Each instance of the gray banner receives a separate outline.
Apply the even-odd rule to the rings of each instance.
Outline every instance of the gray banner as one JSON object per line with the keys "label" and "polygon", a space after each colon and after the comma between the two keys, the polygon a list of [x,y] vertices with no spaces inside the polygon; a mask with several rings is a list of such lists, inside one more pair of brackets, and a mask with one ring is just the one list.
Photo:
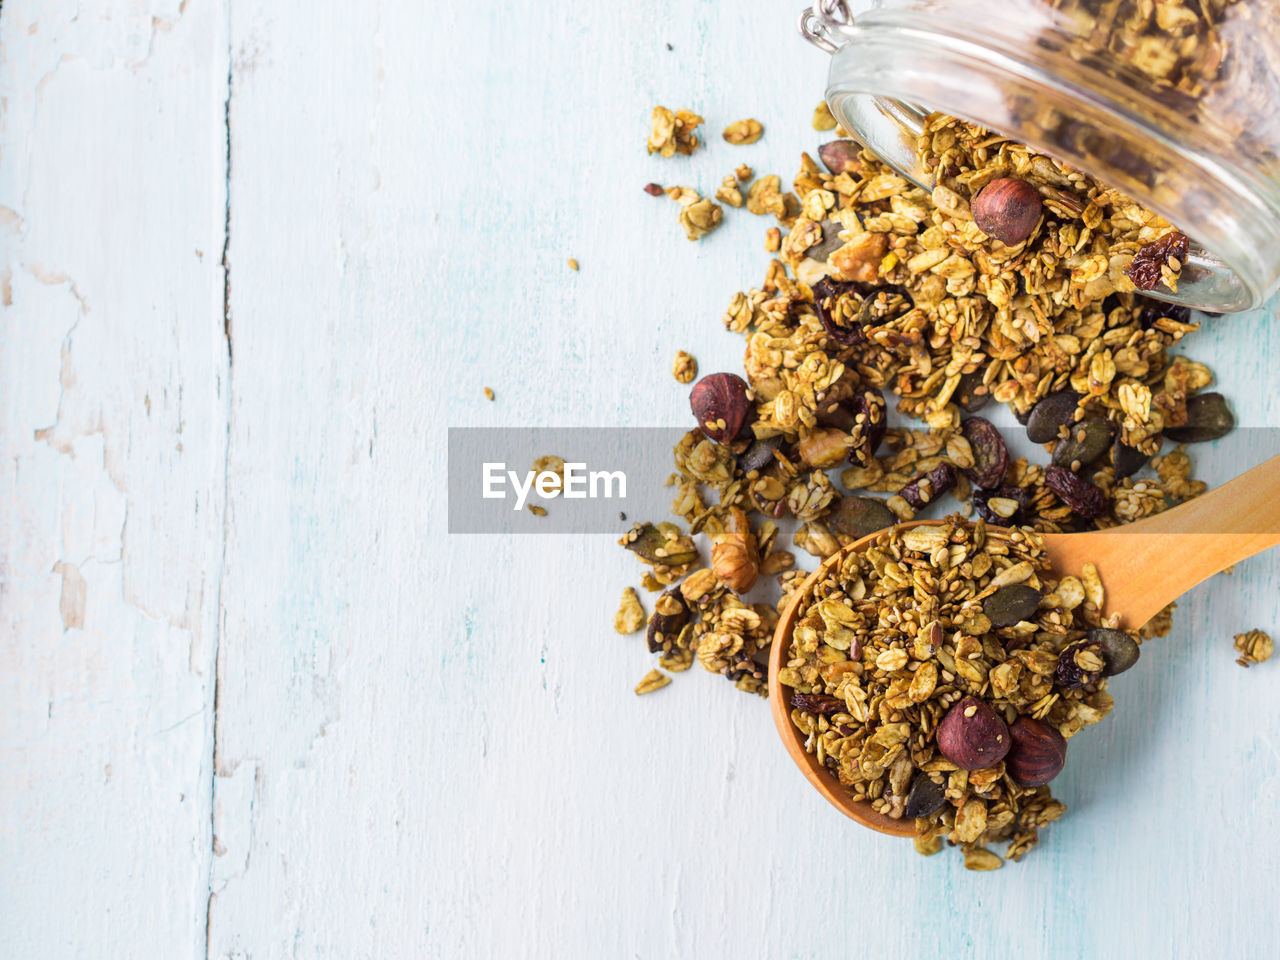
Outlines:
{"label": "gray banner", "polygon": [[[672,520],[671,507],[676,490],[664,483],[675,472],[672,450],[685,434],[686,428],[448,428],[448,528],[450,533],[611,533],[620,536],[633,522]],[[1191,478],[1206,480],[1212,489],[1280,454],[1280,428],[1239,428],[1215,442],[1186,445],[1192,464]],[[1277,525],[1228,512],[1220,515],[1212,512],[1197,518],[1188,533],[1256,533]],[[1010,456],[1025,455],[1034,463],[1048,464],[1049,453],[1027,442],[1021,428],[1012,425],[1002,430],[1010,445]],[[540,486],[535,464],[547,456],[565,460],[563,487],[557,477],[545,476]],[[956,510],[958,503],[948,495],[921,516],[941,516]],[[1280,469],[1278,463],[1267,466],[1259,483]],[[1149,466],[1133,479],[1156,479]],[[829,471],[839,490],[839,468]],[[1164,453],[1172,452],[1177,445],[1166,441]]]}

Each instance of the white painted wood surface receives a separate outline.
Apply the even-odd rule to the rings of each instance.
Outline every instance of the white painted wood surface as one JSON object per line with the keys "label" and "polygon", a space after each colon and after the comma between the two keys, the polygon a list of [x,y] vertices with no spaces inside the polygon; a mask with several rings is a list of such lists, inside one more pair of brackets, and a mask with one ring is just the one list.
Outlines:
{"label": "white painted wood surface", "polygon": [[[573,957],[935,955],[1265,956],[1274,937],[1280,746],[1276,662],[1243,672],[1231,662],[1230,635],[1248,627],[1280,628],[1280,556],[1257,557],[1184,601],[1173,636],[1147,647],[1141,667],[1115,683],[1116,715],[1081,738],[1057,792],[1074,808],[1025,862],[981,877],[845,823],[806,787],[775,740],[765,704],[696,669],[650,698],[630,694],[651,661],[640,640],[612,633],[616,596],[639,572],[610,537],[448,537],[445,520],[446,425],[669,425],[686,421],[686,393],[667,374],[676,347],[693,351],[705,371],[739,368],[742,344],[717,323],[728,296],[763,273],[762,221],[728,209],[726,227],[696,246],[681,237],[671,205],[639,191],[650,179],[711,189],[739,161],[788,178],[816,138],[807,123],[824,81],[823,59],[792,34],[792,7],[771,1],[482,5],[402,0],[8,0],[1,16],[0,231],[3,235],[0,640],[0,957]],[[1243,425],[1280,427],[1273,369],[1280,341],[1274,308],[1209,324],[1186,351],[1215,367]],[[702,111],[712,146],[689,160],[645,157],[647,113],[655,101]],[[725,123],[752,114],[767,125],[760,145],[732,149],[717,139]],[[1235,471],[1200,455],[1201,473],[1220,481]]]}

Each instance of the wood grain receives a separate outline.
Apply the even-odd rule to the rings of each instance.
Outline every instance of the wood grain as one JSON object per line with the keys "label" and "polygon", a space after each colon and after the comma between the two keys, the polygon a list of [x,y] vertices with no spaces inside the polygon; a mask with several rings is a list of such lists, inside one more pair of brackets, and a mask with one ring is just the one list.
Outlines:
{"label": "wood grain", "polygon": [[[826,956],[847,941],[851,917],[910,917],[859,925],[859,949],[891,955],[991,952],[1036,956],[1253,954],[1277,930],[1271,903],[1280,875],[1266,828],[1280,793],[1275,661],[1245,671],[1233,665],[1232,633],[1280,626],[1274,551],[1196,588],[1180,607],[1176,629],[1115,685],[1115,716],[1084,734],[1056,788],[1073,811],[1022,864],[974,878],[950,855],[928,860],[840,819],[798,775],[776,740],[766,704],[697,669],[647,698],[630,693],[652,658],[610,627],[619,592],[640,573],[611,537],[448,537],[445,524],[446,426],[684,424],[688,393],[668,374],[675,349],[693,352],[705,372],[740,369],[743,344],[718,323],[731,294],[764,276],[763,220],[729,209],[724,227],[697,245],[684,241],[671,202],[641,192],[649,180],[711,189],[741,161],[788,178],[819,138],[808,126],[826,67],[792,32],[797,9],[768,0],[587,4],[297,0],[8,0],[0,17],[4,92],[0,169],[5,286],[0,441],[4,540],[0,955],[18,957],[503,957]],[[1188,350],[1216,370],[1243,426],[1280,428],[1273,368],[1280,346],[1274,309],[1209,322]],[[666,162],[642,150],[655,102],[702,111],[710,148]],[[1198,474],[1219,483],[1266,456],[1228,460],[1193,451]],[[759,145],[729,148],[718,131],[748,115],[767,127]]]}

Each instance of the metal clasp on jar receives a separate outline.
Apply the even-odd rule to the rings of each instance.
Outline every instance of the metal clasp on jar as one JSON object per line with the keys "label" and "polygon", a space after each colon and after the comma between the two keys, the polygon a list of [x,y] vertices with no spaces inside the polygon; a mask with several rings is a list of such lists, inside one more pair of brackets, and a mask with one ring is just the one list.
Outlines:
{"label": "metal clasp on jar", "polygon": [[800,33],[810,42],[829,54],[835,52],[846,39],[840,35],[853,26],[854,17],[846,0],[816,0],[812,7],[803,11],[798,24]]}

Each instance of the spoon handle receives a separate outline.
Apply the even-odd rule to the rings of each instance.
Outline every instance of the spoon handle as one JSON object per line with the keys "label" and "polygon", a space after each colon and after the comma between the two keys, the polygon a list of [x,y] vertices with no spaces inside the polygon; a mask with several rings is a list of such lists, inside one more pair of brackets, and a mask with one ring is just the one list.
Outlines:
{"label": "spoon handle", "polygon": [[1280,456],[1276,456],[1225,484],[1175,508],[1135,523],[1088,534],[1051,535],[1045,539],[1059,573],[1078,573],[1085,562],[1094,562],[1107,584],[1104,613],[1121,612],[1125,626],[1135,628],[1197,584],[1237,562],[1280,544]]}

